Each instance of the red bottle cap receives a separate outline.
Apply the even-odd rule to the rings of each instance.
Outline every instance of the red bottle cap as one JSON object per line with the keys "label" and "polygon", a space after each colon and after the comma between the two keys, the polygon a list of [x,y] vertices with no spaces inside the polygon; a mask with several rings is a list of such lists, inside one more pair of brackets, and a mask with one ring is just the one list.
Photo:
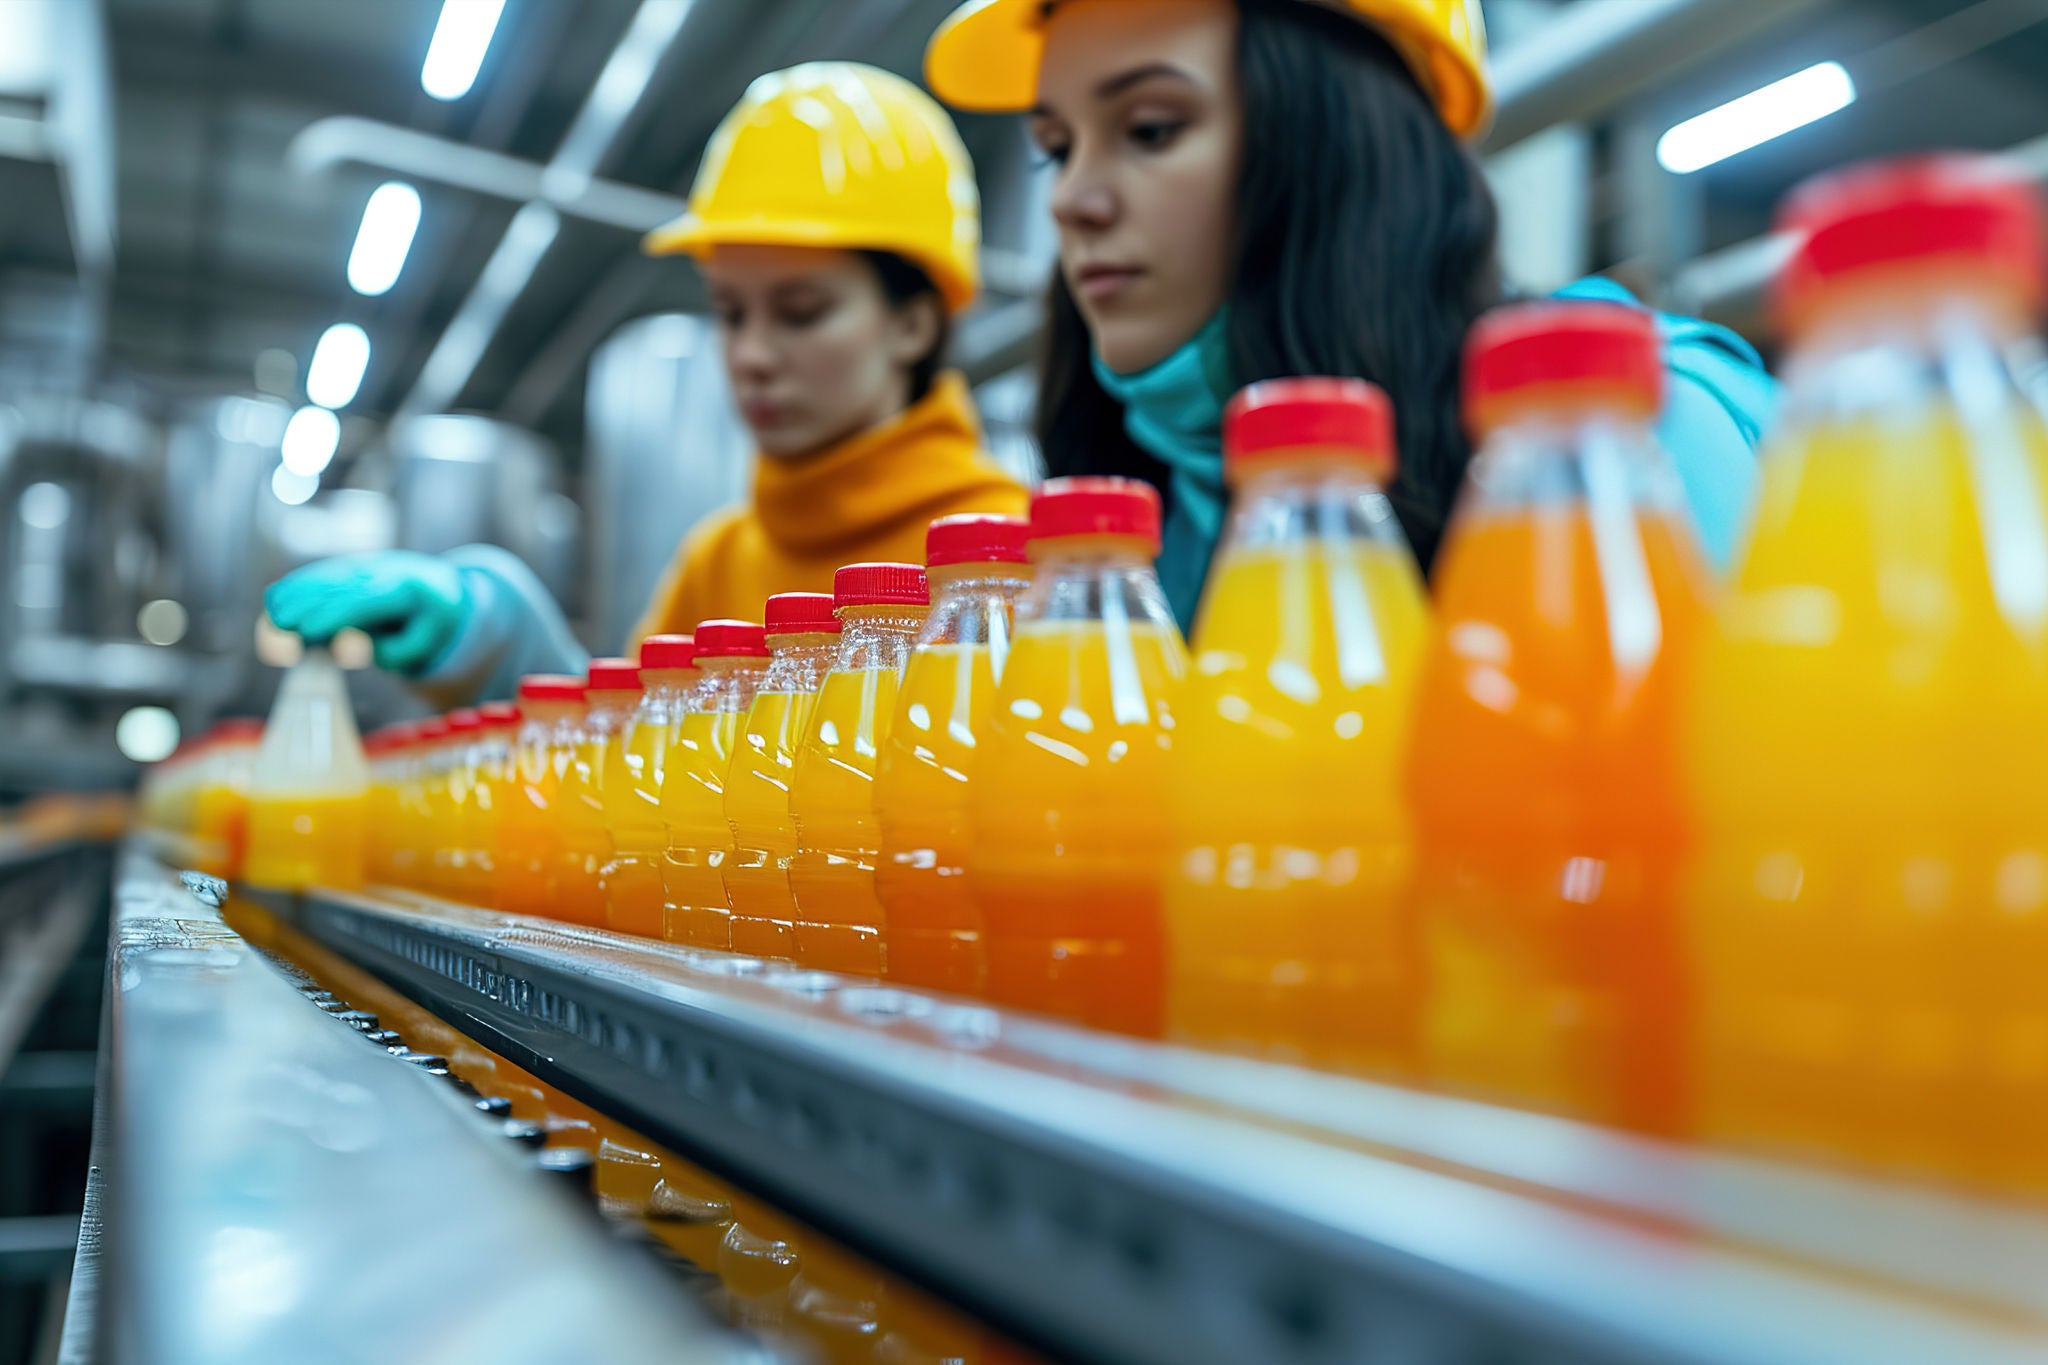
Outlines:
{"label": "red bottle cap", "polygon": [[833,600],[836,608],[895,604],[920,606],[929,604],[929,590],[924,569],[917,565],[889,562],[869,562],[844,566],[835,571]]}
{"label": "red bottle cap", "polygon": [[769,654],[764,626],[754,623],[728,619],[718,619],[699,623],[696,632],[697,650],[699,658],[765,658]]}
{"label": "red bottle cap", "polygon": [[200,738],[197,744],[206,745],[217,743],[251,743],[260,742],[266,723],[261,719],[249,717],[232,717],[216,721]]}
{"label": "red bottle cap", "polygon": [[1360,379],[1304,377],[1263,381],[1240,390],[1225,410],[1223,436],[1226,469],[1256,464],[1263,458],[1307,450],[1339,452],[1357,457],[1382,478],[1392,473],[1396,462],[1394,421],[1391,402],[1380,387]]}
{"label": "red bottle cap", "polygon": [[764,609],[765,630],[768,635],[816,633],[839,633],[842,627],[834,612],[835,600],[832,594],[805,592],[775,594],[767,599]]}
{"label": "red bottle cap", "polygon": [[523,677],[518,686],[518,696],[523,701],[560,702],[581,702],[585,700],[586,686],[584,680],[570,675],[542,674]]}
{"label": "red bottle cap", "polygon": [[1468,426],[1482,434],[1531,404],[1566,404],[1621,407],[1643,417],[1653,417],[1662,405],[1664,378],[1661,343],[1653,313],[1618,303],[1561,300],[1512,305],[1488,313],[1471,328],[1465,348],[1465,409]]}
{"label": "red bottle cap", "polygon": [[1904,268],[1971,271],[2001,286],[2030,314],[2038,313],[2048,292],[2048,233],[2041,196],[2017,168],[1994,156],[1946,154],[1871,162],[1812,179],[1794,191],[1779,210],[1778,227],[1799,241],[1777,281],[1774,300],[1781,325],[1795,333],[1809,318],[1817,302],[1848,278]]}
{"label": "red bottle cap", "polygon": [[587,688],[591,691],[632,691],[641,689],[640,666],[637,660],[613,657],[593,659],[588,667]]}
{"label": "red bottle cap", "polygon": [[480,712],[473,708],[459,708],[448,713],[447,717],[448,725],[452,731],[465,733],[480,730],[484,723]]}
{"label": "red bottle cap", "polygon": [[934,568],[964,563],[1022,563],[1028,560],[1026,546],[1030,526],[1024,519],[1011,516],[971,513],[940,518],[932,522],[928,530],[926,544],[927,567]]}
{"label": "red bottle cap", "polygon": [[642,669],[670,671],[689,669],[694,666],[697,651],[693,637],[686,634],[651,635],[642,641],[639,652],[639,664]]}
{"label": "red bottle cap", "polygon": [[502,728],[518,725],[522,718],[520,708],[514,703],[498,701],[484,704],[479,709],[484,723],[487,727]]}
{"label": "red bottle cap", "polygon": [[1034,495],[1030,504],[1029,537],[1032,541],[1075,536],[1125,536],[1145,539],[1156,556],[1160,542],[1161,504],[1157,490],[1145,481],[1112,476],[1077,476],[1048,480]]}
{"label": "red bottle cap", "polygon": [[429,743],[447,738],[452,732],[451,723],[444,717],[433,717],[418,723],[416,733],[420,742]]}

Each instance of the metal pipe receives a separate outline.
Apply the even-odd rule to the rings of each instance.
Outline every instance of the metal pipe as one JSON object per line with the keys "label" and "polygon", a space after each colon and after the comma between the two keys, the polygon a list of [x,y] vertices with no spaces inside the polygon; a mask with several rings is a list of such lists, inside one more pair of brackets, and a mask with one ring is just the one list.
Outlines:
{"label": "metal pipe", "polygon": [[1668,82],[1675,73],[1703,63],[1763,30],[1813,8],[1821,0],[1582,0],[1503,52],[1492,68],[1497,105],[1493,125],[1480,146],[1483,153],[1496,153],[1554,125],[1579,120],[1613,107],[1643,91]]}

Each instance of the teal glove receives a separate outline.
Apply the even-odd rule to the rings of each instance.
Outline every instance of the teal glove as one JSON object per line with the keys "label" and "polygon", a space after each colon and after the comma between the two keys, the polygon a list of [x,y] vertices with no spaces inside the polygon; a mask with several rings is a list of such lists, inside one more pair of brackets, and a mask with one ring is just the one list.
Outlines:
{"label": "teal glove", "polygon": [[317,562],[287,575],[266,589],[264,606],[277,627],[300,635],[308,644],[325,644],[342,630],[356,627],[372,637],[375,663],[384,670],[415,676],[424,672],[459,638],[473,606],[457,568],[437,557],[411,551],[386,551],[344,556]]}

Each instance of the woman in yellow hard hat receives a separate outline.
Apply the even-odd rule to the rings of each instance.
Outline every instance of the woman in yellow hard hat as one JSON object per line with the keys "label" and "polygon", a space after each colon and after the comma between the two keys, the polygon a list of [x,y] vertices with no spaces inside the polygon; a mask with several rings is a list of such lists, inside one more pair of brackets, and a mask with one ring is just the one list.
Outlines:
{"label": "woman in yellow hard hat", "polygon": [[[1189,625],[1226,510],[1219,442],[1223,405],[1239,386],[1267,378],[1318,373],[1372,379],[1395,400],[1401,472],[1391,498],[1426,566],[1471,453],[1457,415],[1462,340],[1478,314],[1501,300],[1494,201],[1463,141],[1483,129],[1491,108],[1478,0],[972,0],[949,17],[927,47],[926,81],[941,98],[964,110],[1027,113],[1030,135],[1056,167],[1052,204],[1060,239],[1038,425],[1049,472],[1134,474],[1159,485],[1168,508],[1159,571],[1178,618]],[[1754,351],[1734,334],[1689,319],[1664,319],[1670,400],[1663,426],[1709,552],[1725,559],[1748,505],[1756,441],[1775,392]],[[1633,303],[1618,286],[1593,279],[1564,292]]]}
{"label": "woman in yellow hard hat", "polygon": [[[784,591],[829,591],[836,567],[861,560],[921,560],[928,522],[956,512],[1022,512],[1026,492],[980,452],[980,430],[962,377],[941,367],[951,320],[978,291],[979,207],[972,166],[948,116],[929,96],[902,78],[862,64],[818,61],[758,78],[713,135],[683,217],[649,235],[650,253],[692,255],[704,272],[735,400],[759,447],[750,499],[699,524],[684,541],[633,636],[691,629],[704,618],[757,619],[767,595]],[[353,625],[372,633],[379,665],[410,675],[439,700],[508,694],[523,673],[580,670],[583,656],[540,584],[510,555],[493,547],[468,547],[437,557],[395,551],[313,564],[272,585],[265,602],[275,624],[317,641]]]}

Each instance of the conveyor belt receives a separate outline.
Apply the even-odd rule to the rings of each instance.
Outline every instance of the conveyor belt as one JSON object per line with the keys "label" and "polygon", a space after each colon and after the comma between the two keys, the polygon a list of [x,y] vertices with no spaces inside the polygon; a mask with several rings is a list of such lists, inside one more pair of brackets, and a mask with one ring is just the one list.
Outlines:
{"label": "conveyor belt", "polygon": [[308,934],[542,1075],[1013,1329],[1081,1359],[1144,1364],[1371,1361],[2012,1362],[2048,1359],[2048,1218],[1949,1195],[1661,1146],[1574,1124],[1278,1066],[1114,1039],[943,998],[398,895],[267,899]]}

